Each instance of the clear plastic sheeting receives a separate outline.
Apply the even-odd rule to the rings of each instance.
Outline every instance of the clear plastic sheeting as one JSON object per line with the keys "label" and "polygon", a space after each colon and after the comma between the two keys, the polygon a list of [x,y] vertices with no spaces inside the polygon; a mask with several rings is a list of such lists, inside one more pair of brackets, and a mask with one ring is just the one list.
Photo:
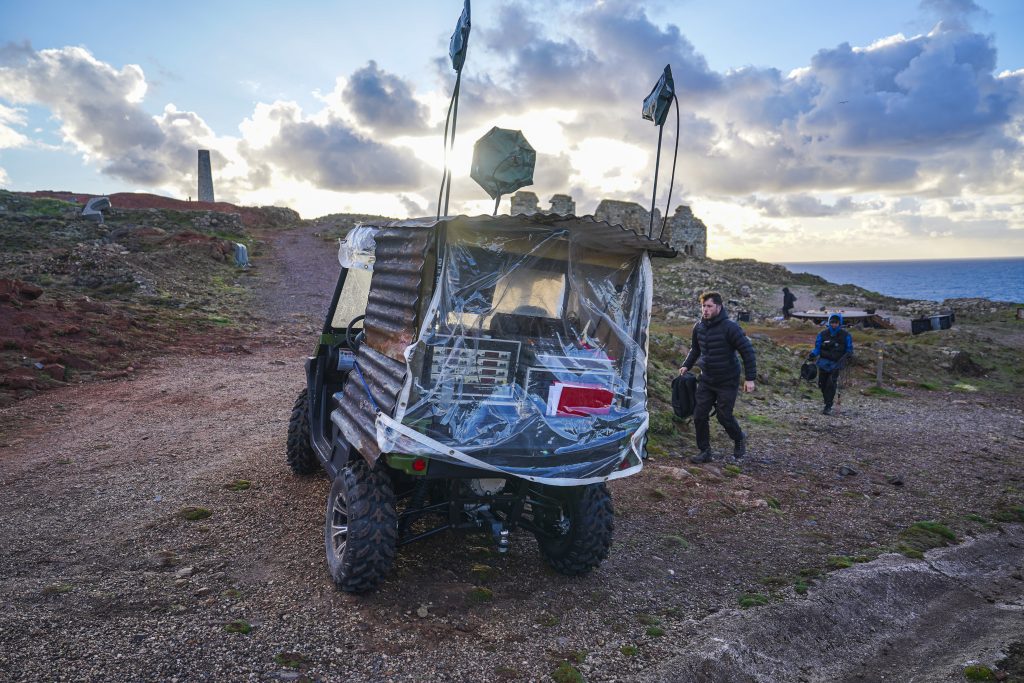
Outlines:
{"label": "clear plastic sheeting", "polygon": [[379,230],[377,226],[366,226],[358,225],[349,231],[339,244],[338,259],[341,266],[350,269],[354,268],[369,271],[373,271],[374,255],[376,246],[375,237]]}
{"label": "clear plastic sheeting", "polygon": [[646,407],[646,331],[649,323],[652,282],[648,253],[601,243],[583,231],[533,224],[490,230],[474,230],[465,224],[449,223],[445,229],[438,282],[416,342],[406,350],[408,377],[394,416],[378,418],[378,440],[381,450],[423,455],[550,483],[575,484],[632,473],[640,468],[640,453],[648,419]]}

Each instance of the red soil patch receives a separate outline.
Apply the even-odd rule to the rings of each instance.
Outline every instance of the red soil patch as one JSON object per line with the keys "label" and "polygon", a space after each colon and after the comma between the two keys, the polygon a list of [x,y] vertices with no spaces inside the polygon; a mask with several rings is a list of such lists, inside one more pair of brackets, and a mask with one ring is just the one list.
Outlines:
{"label": "red soil patch", "polygon": [[243,225],[247,227],[264,227],[278,222],[280,217],[272,218],[265,209],[258,207],[244,207],[225,202],[206,202],[182,200],[146,193],[116,193],[108,195],[97,195],[49,190],[17,193],[28,196],[57,199],[65,201],[73,201],[84,206],[92,198],[98,196],[108,196],[113,209],[157,209],[181,211],[208,211],[240,214]]}

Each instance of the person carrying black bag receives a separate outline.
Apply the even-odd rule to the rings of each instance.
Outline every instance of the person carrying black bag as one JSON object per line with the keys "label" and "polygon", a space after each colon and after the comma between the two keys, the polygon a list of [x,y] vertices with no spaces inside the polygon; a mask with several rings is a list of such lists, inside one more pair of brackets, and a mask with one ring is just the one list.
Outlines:
{"label": "person carrying black bag", "polygon": [[812,360],[817,358],[818,382],[824,402],[823,414],[827,415],[831,414],[840,374],[846,363],[853,353],[853,344],[852,337],[843,327],[842,314],[834,313],[828,316],[826,329],[817,335],[815,346],[807,359]]}
{"label": "person carrying black bag", "polygon": [[797,298],[787,287],[783,287],[783,303],[782,310],[784,319],[790,319],[791,315],[791,311]]}
{"label": "person carrying black bag", "polygon": [[690,459],[695,463],[706,463],[715,458],[710,446],[710,412],[715,407],[717,419],[734,443],[733,458],[742,458],[746,452],[747,438],[733,414],[733,410],[739,389],[740,363],[737,353],[742,357],[744,374],[743,391],[755,392],[756,362],[754,349],[741,327],[730,319],[718,292],[705,292],[700,297],[702,319],[693,327],[691,348],[679,371],[684,376],[696,363],[701,369],[693,417],[698,454]]}

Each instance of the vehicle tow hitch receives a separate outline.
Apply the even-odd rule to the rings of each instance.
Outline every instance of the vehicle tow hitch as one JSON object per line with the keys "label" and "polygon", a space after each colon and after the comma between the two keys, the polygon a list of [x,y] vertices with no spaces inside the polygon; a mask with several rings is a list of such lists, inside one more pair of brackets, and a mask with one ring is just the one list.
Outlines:
{"label": "vehicle tow hitch", "polygon": [[480,521],[488,524],[500,555],[508,552],[510,545],[510,539],[509,531],[502,522],[493,515],[489,510],[480,510],[479,515]]}

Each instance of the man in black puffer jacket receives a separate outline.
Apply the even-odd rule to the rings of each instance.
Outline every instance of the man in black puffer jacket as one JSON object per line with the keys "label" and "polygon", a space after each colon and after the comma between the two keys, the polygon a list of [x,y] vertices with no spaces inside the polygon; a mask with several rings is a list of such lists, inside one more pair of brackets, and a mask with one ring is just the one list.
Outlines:
{"label": "man in black puffer jacket", "polygon": [[702,318],[693,328],[691,348],[679,372],[684,375],[697,363],[702,370],[696,394],[696,405],[694,411],[694,426],[699,453],[690,460],[695,463],[707,463],[714,457],[710,447],[710,413],[713,405],[719,422],[734,442],[733,457],[739,459],[746,453],[746,437],[732,413],[739,389],[740,365],[737,353],[742,357],[744,374],[743,391],[751,392],[755,391],[756,363],[754,350],[740,325],[729,319],[719,292],[706,292],[700,296]]}

